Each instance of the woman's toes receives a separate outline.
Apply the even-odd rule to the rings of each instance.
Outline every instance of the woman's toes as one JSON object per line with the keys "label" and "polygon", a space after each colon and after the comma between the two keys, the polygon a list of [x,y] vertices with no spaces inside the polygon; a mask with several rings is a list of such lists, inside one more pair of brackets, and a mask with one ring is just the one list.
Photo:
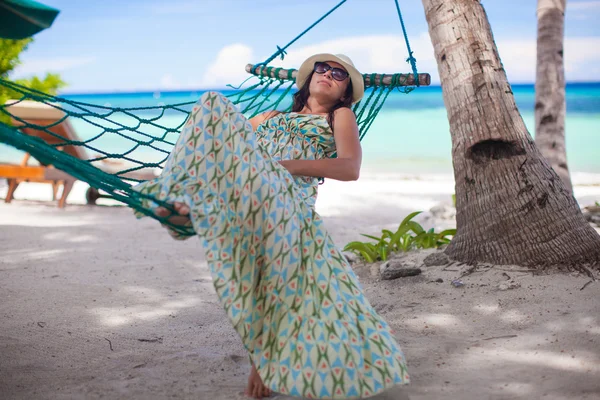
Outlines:
{"label": "woman's toes", "polygon": [[162,218],[169,217],[168,220],[169,223],[175,225],[185,225],[190,223],[190,219],[189,215],[190,211],[189,207],[183,203],[177,202],[173,205],[175,213],[173,213],[168,209],[164,207],[159,207],[155,208],[154,212],[157,216]]}
{"label": "woman's toes", "polygon": [[166,208],[162,207],[157,207],[155,210],[155,214],[160,217],[166,217],[171,213]]}
{"label": "woman's toes", "polygon": [[174,216],[168,219],[168,221],[172,224],[177,225],[185,225],[189,223],[190,222],[190,218],[186,216]]}
{"label": "woman's toes", "polygon": [[185,215],[189,214],[189,207],[188,207],[183,203],[176,202],[174,205],[175,210],[181,215]]}

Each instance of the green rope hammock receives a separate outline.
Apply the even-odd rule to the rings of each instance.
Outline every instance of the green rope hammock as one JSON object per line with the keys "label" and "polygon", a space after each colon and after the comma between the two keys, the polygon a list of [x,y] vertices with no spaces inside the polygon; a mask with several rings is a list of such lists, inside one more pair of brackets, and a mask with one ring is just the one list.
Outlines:
{"label": "green rope hammock", "polygon": [[[131,182],[142,181],[134,173],[153,168],[162,168],[195,101],[150,107],[119,108],[75,101],[61,97],[53,96],[0,79],[0,84],[10,90],[18,100],[0,104],[0,119],[11,119],[14,126],[0,122],[0,142],[28,153],[43,165],[51,165],[88,184],[92,187],[107,193],[111,197],[144,214],[170,225],[166,219],[158,217],[142,206],[142,200],[149,197],[133,190]],[[269,110],[280,109],[285,101],[289,102],[297,71],[293,69],[276,68],[267,64],[279,56],[283,59],[287,48],[346,1],[343,0],[327,13],[284,47],[277,46],[277,51],[264,62],[245,67],[252,76],[227,96],[237,105],[248,118]],[[365,96],[354,108],[362,140],[391,92],[395,90],[408,93],[417,86],[430,85],[429,74],[418,74],[397,0],[395,1],[409,55],[407,60],[413,69],[411,74],[364,74]],[[20,117],[15,111],[25,100],[44,104],[63,117],[42,124],[38,121]],[[72,140],[58,133],[56,128],[67,120],[82,124],[95,133],[84,140]],[[68,148],[86,149],[86,154],[94,154],[86,159],[72,155]],[[190,227],[170,226],[183,235],[194,235]],[[29,130],[42,133],[52,141],[24,133]],[[111,160],[113,167],[109,172],[98,166]],[[148,198],[155,203],[172,210],[172,206],[154,198]],[[290,111],[291,103],[285,105],[283,111]],[[179,122],[165,124],[166,119]],[[112,146],[107,146],[108,141],[112,141]]]}

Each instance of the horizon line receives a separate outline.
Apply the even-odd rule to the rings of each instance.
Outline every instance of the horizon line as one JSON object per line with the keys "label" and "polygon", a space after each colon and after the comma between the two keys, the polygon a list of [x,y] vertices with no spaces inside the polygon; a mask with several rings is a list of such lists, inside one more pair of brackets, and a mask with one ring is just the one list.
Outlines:
{"label": "horizon line", "polygon": [[[210,88],[168,89],[145,89],[135,90],[129,89],[106,91],[75,91],[71,92],[67,91],[59,91],[58,95],[72,96],[85,95],[96,95],[127,94],[152,94],[156,93],[165,94],[186,93],[191,92],[222,91],[234,91],[239,89],[224,87],[218,88]],[[566,85],[600,84],[600,81],[567,81]],[[524,82],[508,83],[512,86],[534,86],[536,82]],[[441,88],[441,84],[432,84],[427,86],[423,86],[420,88]]]}

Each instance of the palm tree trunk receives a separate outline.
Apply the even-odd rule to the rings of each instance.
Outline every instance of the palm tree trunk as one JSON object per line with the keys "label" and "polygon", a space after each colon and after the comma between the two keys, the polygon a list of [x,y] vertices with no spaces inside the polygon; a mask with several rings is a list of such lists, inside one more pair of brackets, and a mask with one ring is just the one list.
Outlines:
{"label": "palm tree trunk", "polygon": [[585,220],[573,196],[537,149],[520,115],[498,53],[486,14],[479,1],[467,0],[422,0],[438,67],[445,104],[449,118],[456,189],[457,221],[457,234],[445,252],[452,258],[466,263],[487,262],[541,267],[555,264],[600,262],[600,237]]}
{"label": "palm tree trunk", "polygon": [[538,20],[537,41],[537,63],[535,89],[535,119],[536,123],[535,142],[542,154],[562,180],[568,190],[572,192],[572,186],[567,163],[565,137],[565,115],[566,111],[565,92],[565,80],[563,54],[564,22],[564,12],[567,0],[538,0],[537,16]]}

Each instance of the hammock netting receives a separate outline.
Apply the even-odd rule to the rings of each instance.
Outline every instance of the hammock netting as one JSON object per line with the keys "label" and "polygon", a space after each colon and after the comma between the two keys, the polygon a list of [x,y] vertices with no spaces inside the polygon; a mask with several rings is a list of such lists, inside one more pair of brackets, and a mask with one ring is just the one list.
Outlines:
{"label": "hammock netting", "polygon": [[[15,100],[0,105],[0,118],[11,123],[0,123],[0,142],[16,148],[29,154],[43,165],[51,165],[82,181],[136,210],[169,225],[183,235],[194,235],[192,229],[170,224],[166,218],[161,218],[142,206],[142,199],[148,197],[132,189],[134,183],[142,181],[134,173],[151,169],[161,169],[175,143],[191,109],[196,100],[181,103],[143,107],[115,107],[76,101],[62,97],[49,95],[0,78],[0,84],[10,90]],[[270,58],[259,64],[246,66],[246,71],[252,75],[241,86],[225,92],[226,96],[249,118],[269,110],[290,111],[296,70],[273,67],[268,64],[280,55],[282,60],[287,47],[342,4],[344,0],[283,48],[279,48]],[[408,93],[416,87],[429,84],[429,74],[419,74],[405,34],[412,72],[407,74],[364,74],[365,97],[352,108],[357,118],[361,141],[392,91]],[[36,120],[20,117],[15,110],[26,101],[41,103],[62,116],[50,121]],[[57,128],[67,121],[75,127],[77,132],[86,132],[85,137],[79,138],[67,137]],[[75,157],[73,151],[64,150],[78,148],[88,154],[87,158]],[[154,203],[172,210],[172,206],[155,198],[150,198]],[[38,131],[44,135],[32,135],[24,132]],[[37,136],[51,137],[53,141],[46,141]],[[109,170],[101,165],[111,165]],[[404,33],[404,25],[398,8]]]}

